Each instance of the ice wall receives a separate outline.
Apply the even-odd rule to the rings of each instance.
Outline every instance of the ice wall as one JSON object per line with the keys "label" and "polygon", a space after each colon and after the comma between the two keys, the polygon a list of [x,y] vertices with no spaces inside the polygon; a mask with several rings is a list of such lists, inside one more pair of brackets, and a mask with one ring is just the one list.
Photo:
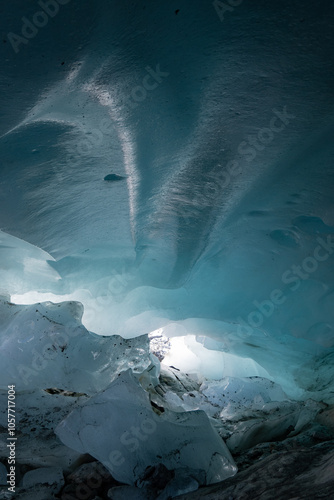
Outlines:
{"label": "ice wall", "polygon": [[327,1],[283,1],[278,4],[261,1],[207,2],[200,0],[181,5],[177,2],[79,2],[75,0],[32,3],[19,0],[0,8],[3,39],[0,49],[3,63],[0,79],[2,93],[0,131],[1,163],[0,175],[1,293],[10,295],[13,302],[31,304],[38,301],[78,300],[84,304],[83,324],[91,331],[105,335],[118,334],[128,338],[161,328],[170,336],[196,335],[207,348],[249,360],[249,371],[256,366],[296,397],[306,393],[329,399],[334,342],[333,293],[334,270],[333,261],[333,68],[330,63],[333,50],[333,5]]}

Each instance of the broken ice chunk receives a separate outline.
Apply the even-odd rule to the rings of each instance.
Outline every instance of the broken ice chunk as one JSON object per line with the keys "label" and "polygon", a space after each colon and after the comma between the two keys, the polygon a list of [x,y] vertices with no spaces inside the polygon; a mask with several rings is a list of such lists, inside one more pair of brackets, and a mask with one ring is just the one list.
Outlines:
{"label": "broken ice chunk", "polygon": [[143,376],[148,386],[156,378],[159,368],[157,361],[149,351],[149,343],[147,335],[126,340],[119,336],[102,337],[87,331],[81,322],[84,307],[78,302],[65,302],[57,304],[49,302],[30,305],[15,305],[2,298],[0,302],[0,388],[6,389],[15,380],[16,390],[39,389],[58,389],[92,395],[108,386],[119,372],[130,368],[139,375],[149,369]]}
{"label": "broken ice chunk", "polygon": [[115,381],[104,391],[93,397],[83,406],[76,409],[58,425],[55,432],[64,444],[81,453],[89,453],[105,465],[117,481],[133,485],[141,477],[147,467],[161,463],[171,470],[186,467],[192,472],[192,476],[202,484],[211,484],[233,476],[238,470],[225,444],[211,424],[206,414],[202,411],[196,411],[176,413],[166,409],[160,417],[153,412],[148,395],[137,382],[135,377],[129,370],[121,373]]}
{"label": "broken ice chunk", "polygon": [[283,401],[288,399],[280,386],[272,381],[259,377],[235,378],[237,377],[226,377],[221,380],[204,382],[200,388],[201,393],[205,395],[208,401],[216,406],[219,416],[223,418],[232,418],[236,416],[240,417],[245,408],[260,409],[267,403],[273,401]]}

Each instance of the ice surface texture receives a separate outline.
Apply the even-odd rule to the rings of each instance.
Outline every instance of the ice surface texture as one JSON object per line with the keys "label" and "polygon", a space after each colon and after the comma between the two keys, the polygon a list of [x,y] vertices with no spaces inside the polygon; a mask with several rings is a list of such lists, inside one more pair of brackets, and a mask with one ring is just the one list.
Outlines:
{"label": "ice surface texture", "polygon": [[[135,337],[163,327],[165,335],[207,337],[203,345],[224,353],[212,363],[212,373],[218,374],[223,358],[233,376],[232,359],[245,358],[243,376],[258,374],[279,383],[288,395],[333,401],[334,295],[333,126],[333,3],[313,0],[233,2],[224,14],[205,0],[177,5],[142,2],[57,2],[56,14],[39,14],[42,2],[11,1],[1,15],[2,28],[0,90],[1,204],[0,289],[16,303],[79,301],[84,305],[83,325],[95,334]],[[65,384],[70,390],[87,393],[98,385],[93,370],[100,370],[102,385],[110,378],[109,370],[103,371],[109,341],[85,334],[74,337],[70,361],[62,343],[53,351],[51,339],[49,369],[39,371],[47,383]],[[5,374],[20,377],[14,367],[35,360],[33,350],[42,333],[35,322],[31,331],[32,309],[22,307],[1,337]],[[49,309],[42,307],[39,322],[47,324]]]}
{"label": "ice surface texture", "polygon": [[162,415],[156,415],[151,407],[148,396],[129,370],[120,374],[114,382],[104,391],[93,397],[82,407],[73,411],[56,429],[56,433],[63,443],[81,453],[90,453],[107,467],[116,480],[129,484],[135,484],[144,473],[147,467],[161,463],[171,470],[186,467],[191,475],[201,484],[210,484],[221,481],[235,474],[237,470],[233,460],[227,448],[217,432],[213,429],[205,412],[201,411],[178,413],[166,410]]}
{"label": "ice surface texture", "polygon": [[149,351],[149,341],[147,336],[127,340],[117,336],[102,337],[87,331],[81,323],[82,305],[76,302],[67,302],[58,304],[46,303],[21,306],[9,302],[4,298],[0,303],[0,458],[5,459],[8,455],[7,441],[8,413],[8,385],[14,384],[17,396],[16,414],[16,424],[19,435],[16,451],[18,463],[36,467],[53,466],[66,469],[79,457],[78,453],[62,445],[54,434],[54,429],[73,409],[86,403],[90,396],[96,394],[107,387],[119,373],[130,368],[145,388],[156,385],[159,372],[159,362]]}
{"label": "ice surface texture", "polygon": [[81,323],[83,309],[81,304],[74,302],[55,304],[50,302],[25,306],[20,306],[0,299],[0,331],[1,389],[5,389],[15,381],[16,390],[57,389],[92,395],[108,386],[118,373],[129,368],[140,374],[152,366],[156,374],[156,363],[149,351],[149,342],[147,336],[127,340],[117,336],[102,337],[87,331]]}

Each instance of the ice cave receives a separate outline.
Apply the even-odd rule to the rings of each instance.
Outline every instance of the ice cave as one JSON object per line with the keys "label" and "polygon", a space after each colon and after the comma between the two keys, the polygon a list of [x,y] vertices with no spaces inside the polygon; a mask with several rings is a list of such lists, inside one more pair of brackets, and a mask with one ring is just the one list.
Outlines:
{"label": "ice cave", "polygon": [[64,0],[1,0],[0,5],[1,42],[0,163],[0,500],[157,500],[182,499],[269,500],[334,499],[334,4],[329,0]]}

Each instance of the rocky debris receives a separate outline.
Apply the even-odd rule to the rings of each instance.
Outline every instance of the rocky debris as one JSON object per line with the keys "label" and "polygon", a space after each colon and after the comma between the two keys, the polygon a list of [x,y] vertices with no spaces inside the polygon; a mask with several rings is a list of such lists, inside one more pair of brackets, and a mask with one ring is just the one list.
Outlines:
{"label": "rocky debris", "polygon": [[[331,427],[333,408],[327,408],[322,411],[301,431],[280,441],[262,442],[249,449],[234,453],[233,455],[239,471],[234,477],[207,487],[195,483],[196,479],[186,469],[170,470],[161,464],[147,468],[134,486],[125,485],[116,481],[103,465],[88,455],[81,455],[81,462],[72,465],[72,470],[64,473],[65,486],[56,495],[53,487],[34,483],[29,489],[22,487],[28,478],[38,474],[38,469],[29,471],[25,465],[18,465],[22,479],[17,490],[17,497],[21,500],[76,500],[81,497],[87,500],[166,500],[173,498],[180,500],[222,500],[255,500],[319,499],[330,499],[334,490],[334,431]],[[3,488],[0,494],[0,500],[13,500],[13,495]]]}
{"label": "rocky debris", "polygon": [[[118,484],[99,462],[93,461],[81,465],[69,474],[65,475],[65,487],[55,496],[50,486],[36,486],[31,489],[18,488],[19,500],[52,500],[56,498],[63,500],[76,500],[81,497],[87,500],[166,500],[173,498],[180,500],[255,500],[319,499],[330,499],[334,490],[334,438],[328,440],[324,429],[319,428],[315,431],[307,431],[293,439],[261,444],[235,457],[239,468],[237,475],[220,483],[206,487],[198,487],[187,471],[179,470],[171,471],[161,465],[149,468],[135,486]],[[3,491],[0,495],[1,500],[12,498]]]}
{"label": "rocky debris", "polygon": [[156,500],[145,488],[141,490],[133,486],[118,486],[120,487],[115,487],[109,490],[107,498],[113,500]]}
{"label": "rocky debris", "polygon": [[156,491],[156,492],[161,491],[165,488],[168,483],[174,478],[175,474],[162,464],[158,464],[157,466],[149,466],[144,473],[141,478],[137,481],[136,486],[140,488],[150,488]]}
{"label": "rocky debris", "polygon": [[54,494],[50,488],[50,486],[36,486],[30,489],[18,488],[15,494],[11,493],[6,490],[0,493],[0,500],[43,500],[59,500],[59,497]]}
{"label": "rocky debris", "polygon": [[[65,418],[72,409],[83,403],[86,397],[75,398],[65,397],[60,394],[50,395],[43,390],[27,391],[17,392],[18,403],[16,411],[16,434],[17,438],[16,457],[17,462],[30,468],[47,467],[60,467],[67,470],[81,455],[61,444],[54,433],[54,427]],[[0,457],[5,461],[8,454],[6,447],[1,444],[6,442],[8,436],[7,425],[7,391],[0,391]]]}
{"label": "rocky debris", "polygon": [[112,487],[120,484],[114,479],[108,471],[101,463],[94,460],[88,455],[86,455],[89,462],[83,464],[78,467],[66,477],[66,486],[62,491],[61,498],[64,500],[68,500],[80,498],[80,495],[87,500],[95,500],[100,496],[102,499],[107,498],[107,491]]}
{"label": "rocky debris", "polygon": [[58,493],[64,485],[64,481],[63,470],[58,467],[46,467],[32,470],[26,473],[23,478],[22,484],[23,488],[28,489],[35,488],[41,485],[48,485],[54,493]]}
{"label": "rocky debris", "polygon": [[[92,462],[82,464],[71,473],[67,477],[67,482],[71,483],[80,484],[86,481],[97,484],[100,482],[112,481],[112,477],[108,470],[101,464],[96,461],[90,461]],[[89,457],[89,455],[86,456]]]}
{"label": "rocky debris", "polygon": [[191,475],[187,469],[179,469],[172,471],[169,470],[161,464],[156,465],[158,466],[148,468],[142,480],[138,482],[137,487],[131,486],[120,486],[109,489],[108,498],[115,500],[168,500],[182,494],[198,490],[199,484]]}
{"label": "rocky debris", "polygon": [[4,464],[0,462],[0,486],[8,484],[7,483],[7,469]]}
{"label": "rocky debris", "polygon": [[268,500],[307,499],[328,499],[333,498],[334,484],[334,440],[316,445],[310,449],[303,448],[287,451],[275,451],[273,446],[271,454],[263,458],[258,458],[253,465],[238,473],[234,478],[226,480],[222,483],[202,488],[196,492],[175,497],[179,500],[216,500],[220,499],[233,500]]}

